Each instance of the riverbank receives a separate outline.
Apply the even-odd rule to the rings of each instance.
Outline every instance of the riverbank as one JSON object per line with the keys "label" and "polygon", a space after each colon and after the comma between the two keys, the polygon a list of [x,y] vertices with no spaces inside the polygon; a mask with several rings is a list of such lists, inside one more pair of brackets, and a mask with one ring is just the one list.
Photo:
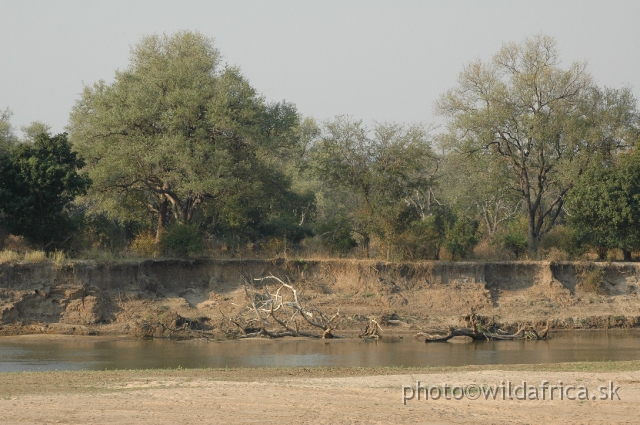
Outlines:
{"label": "riverbank", "polygon": [[376,320],[387,330],[401,330],[409,332],[429,331],[463,325],[462,317],[472,311],[492,322],[507,326],[524,322],[540,327],[549,321],[553,329],[591,329],[632,328],[640,325],[640,299],[638,292],[640,263],[533,262],[443,262],[393,263],[359,260],[281,260],[154,260],[101,263],[82,261],[62,263],[28,263],[0,264],[0,335],[44,334],[119,335],[154,337],[169,337],[179,335],[178,329],[207,330],[208,338],[223,339],[239,335],[238,327],[229,318],[249,325],[257,319],[250,309],[244,285],[257,294],[264,294],[267,288],[278,289],[276,280],[255,280],[274,275],[295,286],[304,300],[331,316],[338,311],[338,332],[353,333],[363,329],[371,317]]}
{"label": "riverbank", "polygon": [[[116,423],[131,424],[154,423],[259,423],[270,424],[293,423],[470,423],[635,423],[640,400],[640,361],[569,363],[546,365],[479,366],[435,368],[294,368],[157,370],[0,373],[0,420],[3,424],[24,423]],[[613,383],[617,389],[612,400],[559,400],[557,390],[552,401],[547,390],[545,399],[516,400],[505,397],[455,400],[452,393],[437,400],[409,399],[403,405],[403,386],[415,387],[417,380],[424,386],[467,386],[473,382],[481,388],[511,382],[514,387],[523,382],[539,387],[544,380],[550,385],[583,386],[590,390]],[[411,395],[410,389],[404,389],[406,399]],[[570,391],[569,398],[578,394]]]}

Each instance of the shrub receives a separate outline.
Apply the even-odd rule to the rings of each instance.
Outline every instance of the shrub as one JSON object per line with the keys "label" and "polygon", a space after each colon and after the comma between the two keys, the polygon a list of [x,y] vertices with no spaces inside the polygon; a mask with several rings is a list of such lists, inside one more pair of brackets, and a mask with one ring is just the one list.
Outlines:
{"label": "shrub", "polygon": [[606,295],[607,291],[605,285],[605,278],[604,280],[605,273],[603,269],[591,267],[579,273],[579,286],[583,291],[588,292],[595,293],[599,295]]}
{"label": "shrub", "polygon": [[460,258],[465,259],[473,250],[479,240],[477,236],[478,222],[470,220],[460,215],[452,225],[447,225],[446,232],[446,239],[445,246],[448,252],[452,255],[453,259]]}
{"label": "shrub", "polygon": [[521,217],[511,221],[499,235],[496,235],[496,242],[503,248],[508,251],[518,259],[526,252],[528,247],[527,230],[527,224],[526,217]]}
{"label": "shrub", "polygon": [[198,231],[198,227],[195,225],[178,224],[174,225],[164,233],[161,239],[160,244],[163,251],[169,254],[181,257],[201,254],[204,250],[205,247],[202,235]]}
{"label": "shrub", "polygon": [[557,225],[548,232],[542,239],[540,243],[540,248],[550,253],[555,248],[560,251],[564,252],[570,256],[578,256],[584,253],[584,249],[579,242],[577,233],[575,229],[562,225]]}
{"label": "shrub", "polygon": [[341,256],[345,256],[354,248],[358,245],[353,236],[353,230],[351,225],[347,219],[343,217],[339,217],[329,220],[320,224],[316,230],[318,235],[319,233],[322,246],[332,251],[337,253]]}
{"label": "shrub", "polygon": [[145,257],[157,257],[160,252],[160,248],[156,242],[154,235],[149,231],[139,233],[132,242],[130,248],[132,252],[140,256]]}
{"label": "shrub", "polygon": [[428,259],[433,259],[438,260],[440,257],[440,249],[445,241],[446,216],[443,214],[435,214],[426,217],[422,220],[418,220],[411,222],[406,231],[401,234],[397,240],[398,250],[402,253],[402,257],[409,260]]}

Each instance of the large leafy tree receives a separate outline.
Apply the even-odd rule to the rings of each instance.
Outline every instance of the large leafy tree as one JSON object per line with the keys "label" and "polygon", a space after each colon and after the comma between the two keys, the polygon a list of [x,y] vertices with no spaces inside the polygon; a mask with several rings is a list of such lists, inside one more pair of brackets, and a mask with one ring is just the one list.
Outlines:
{"label": "large leafy tree", "polygon": [[568,200],[569,221],[577,230],[579,240],[597,249],[600,257],[604,258],[606,251],[611,248],[623,250],[625,261],[630,261],[632,251],[640,250],[640,154],[635,151],[630,153],[621,153],[616,159],[606,158],[594,162],[579,179]]}
{"label": "large leafy tree", "polygon": [[443,95],[437,105],[437,110],[449,119],[449,137],[460,152],[486,155],[500,168],[510,175],[509,186],[522,199],[528,222],[528,245],[531,253],[535,252],[541,236],[552,228],[561,214],[568,192],[594,153],[613,150],[633,144],[636,138],[638,121],[635,102],[628,89],[618,90],[601,90],[594,86],[584,63],[574,63],[562,69],[555,41],[550,37],[539,35],[518,44],[506,43],[490,62],[474,61],[467,65],[460,74],[457,86]]}
{"label": "large leafy tree", "polygon": [[[229,200],[248,190],[255,190],[265,184],[262,177],[279,172],[269,165],[276,163],[272,159],[296,143],[295,132],[298,116],[293,105],[285,103],[267,104],[235,67],[220,67],[220,55],[210,39],[198,33],[182,32],[169,36],[148,36],[132,49],[129,67],[123,71],[117,71],[112,85],[101,81],[85,89],[71,114],[70,133],[74,148],[86,158],[88,174],[94,182],[90,198],[93,205],[123,216],[139,214],[141,209],[148,209],[157,219],[157,240],[162,236],[169,217],[184,224],[191,223],[195,212],[207,203],[218,203],[218,212],[233,204]],[[239,210],[229,212],[239,214]]]}
{"label": "large leafy tree", "polygon": [[33,143],[24,143],[12,148],[9,154],[0,158],[0,198],[4,200],[1,207],[3,223],[11,233],[24,236],[31,241],[48,248],[60,245],[73,227],[65,208],[76,196],[84,194],[91,181],[86,177],[79,175],[78,171],[83,167],[84,163],[71,148],[65,133],[51,137],[42,133]]}
{"label": "large leafy tree", "polygon": [[[388,257],[395,238],[403,229],[409,216],[418,217],[418,213],[412,214],[408,211],[415,208],[409,199],[417,193],[426,189],[434,171],[435,158],[424,128],[417,126],[407,127],[395,124],[379,124],[371,131],[359,121],[355,121],[348,117],[342,116],[326,124],[323,135],[316,145],[313,160],[317,173],[325,183],[324,191],[339,195],[342,200],[342,215],[348,219],[352,231],[359,235],[366,255],[369,256],[371,237],[376,237],[386,245]],[[326,197],[334,196],[327,192]]]}

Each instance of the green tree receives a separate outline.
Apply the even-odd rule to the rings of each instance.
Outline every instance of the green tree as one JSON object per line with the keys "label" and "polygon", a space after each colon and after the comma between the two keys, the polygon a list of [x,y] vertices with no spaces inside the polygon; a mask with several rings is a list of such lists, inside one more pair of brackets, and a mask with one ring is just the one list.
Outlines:
{"label": "green tree", "polygon": [[337,191],[344,194],[343,199],[347,202],[346,213],[353,231],[360,236],[365,255],[369,256],[371,238],[376,237],[386,245],[388,258],[407,208],[411,208],[409,197],[416,191],[423,190],[431,180],[435,160],[425,130],[419,126],[406,127],[395,124],[378,124],[371,133],[361,122],[342,116],[326,124],[322,138],[316,145],[313,160],[317,173],[325,183],[325,191]]}
{"label": "green tree", "polygon": [[452,150],[443,157],[438,180],[438,195],[445,203],[452,205],[454,209],[482,223],[482,229],[488,238],[492,238],[503,227],[506,222],[522,211],[522,202],[515,191],[509,186],[510,176],[506,169],[486,152],[479,152],[472,154],[456,150]]}
{"label": "green tree", "polygon": [[640,156],[636,150],[630,153],[621,153],[615,161],[610,158],[594,162],[579,179],[568,200],[569,221],[578,233],[578,240],[593,247],[598,251],[600,258],[604,258],[608,249],[619,249],[623,251],[625,261],[631,261],[631,252],[640,250]]}
{"label": "green tree", "polygon": [[449,118],[449,138],[460,151],[473,154],[481,152],[491,156],[510,176],[510,188],[518,193],[523,203],[528,222],[528,247],[531,253],[535,253],[540,238],[554,226],[563,209],[567,193],[594,153],[632,145],[637,137],[638,120],[635,101],[629,89],[603,91],[594,86],[584,63],[574,63],[566,69],[561,68],[555,41],[550,37],[538,35],[521,44],[509,43],[504,45],[489,64],[479,60],[467,64],[460,75],[457,86],[442,96],[437,105],[438,112]]}
{"label": "green tree", "polygon": [[9,155],[3,157],[0,163],[0,196],[3,200],[2,208],[4,224],[11,233],[24,236],[31,241],[49,249],[57,244],[61,244],[73,227],[65,208],[76,196],[84,194],[90,183],[89,179],[77,173],[85,163],[71,149],[65,133],[52,137],[42,134],[31,144],[22,144],[12,148]]}
{"label": "green tree", "polygon": [[9,149],[17,143],[18,141],[17,137],[14,135],[12,127],[10,120],[12,112],[8,107],[4,111],[0,111],[0,156],[8,154]]}
{"label": "green tree", "polygon": [[287,190],[286,179],[280,177],[275,158],[297,143],[295,128],[299,122],[295,106],[287,103],[267,104],[235,67],[220,67],[220,55],[212,40],[198,33],[182,32],[169,36],[148,36],[132,49],[129,68],[117,72],[112,85],[101,81],[85,89],[70,115],[70,135],[74,148],[86,158],[88,174],[94,182],[90,199],[94,206],[125,217],[133,212],[138,216],[146,209],[156,220],[156,241],[160,240],[170,216],[174,221],[187,225],[191,223],[195,214],[204,204],[216,203],[215,209],[237,216],[243,214],[241,209],[229,210],[234,204],[233,199],[265,186],[270,179],[281,179],[280,190]]}
{"label": "green tree", "polygon": [[455,221],[447,226],[446,233],[446,249],[450,252],[454,259],[459,258],[465,259],[471,252],[478,242],[477,229],[478,231],[478,222],[470,219],[461,215],[455,215]]}
{"label": "green tree", "polygon": [[33,121],[30,125],[21,127],[21,131],[24,133],[23,142],[30,143],[34,143],[41,134],[46,134],[47,136],[51,136],[51,126],[48,125],[40,121]]}

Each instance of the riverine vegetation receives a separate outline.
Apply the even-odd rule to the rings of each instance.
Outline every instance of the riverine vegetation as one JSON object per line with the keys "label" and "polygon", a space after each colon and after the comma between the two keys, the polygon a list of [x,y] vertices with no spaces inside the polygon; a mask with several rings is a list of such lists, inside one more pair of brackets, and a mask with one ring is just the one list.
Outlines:
{"label": "riverine vegetation", "polygon": [[5,261],[25,258],[25,251],[36,251],[35,258],[144,256],[332,256],[412,261],[426,259],[633,259],[640,246],[640,154],[634,149],[640,135],[638,104],[629,88],[598,87],[584,62],[563,65],[554,39],[541,33],[518,43],[506,43],[490,60],[473,60],[462,68],[456,85],[442,94],[434,109],[447,123],[443,130],[416,124],[378,123],[370,126],[351,116],[339,116],[322,123],[302,114],[293,103],[268,101],[235,66],[224,65],[212,40],[199,33],[185,31],[170,35],[148,35],[132,48],[129,66],[116,72],[112,82],[99,81],[84,88],[71,112],[66,133],[53,135],[47,125],[34,121],[19,139],[12,127],[10,109],[0,112],[0,248]]}

